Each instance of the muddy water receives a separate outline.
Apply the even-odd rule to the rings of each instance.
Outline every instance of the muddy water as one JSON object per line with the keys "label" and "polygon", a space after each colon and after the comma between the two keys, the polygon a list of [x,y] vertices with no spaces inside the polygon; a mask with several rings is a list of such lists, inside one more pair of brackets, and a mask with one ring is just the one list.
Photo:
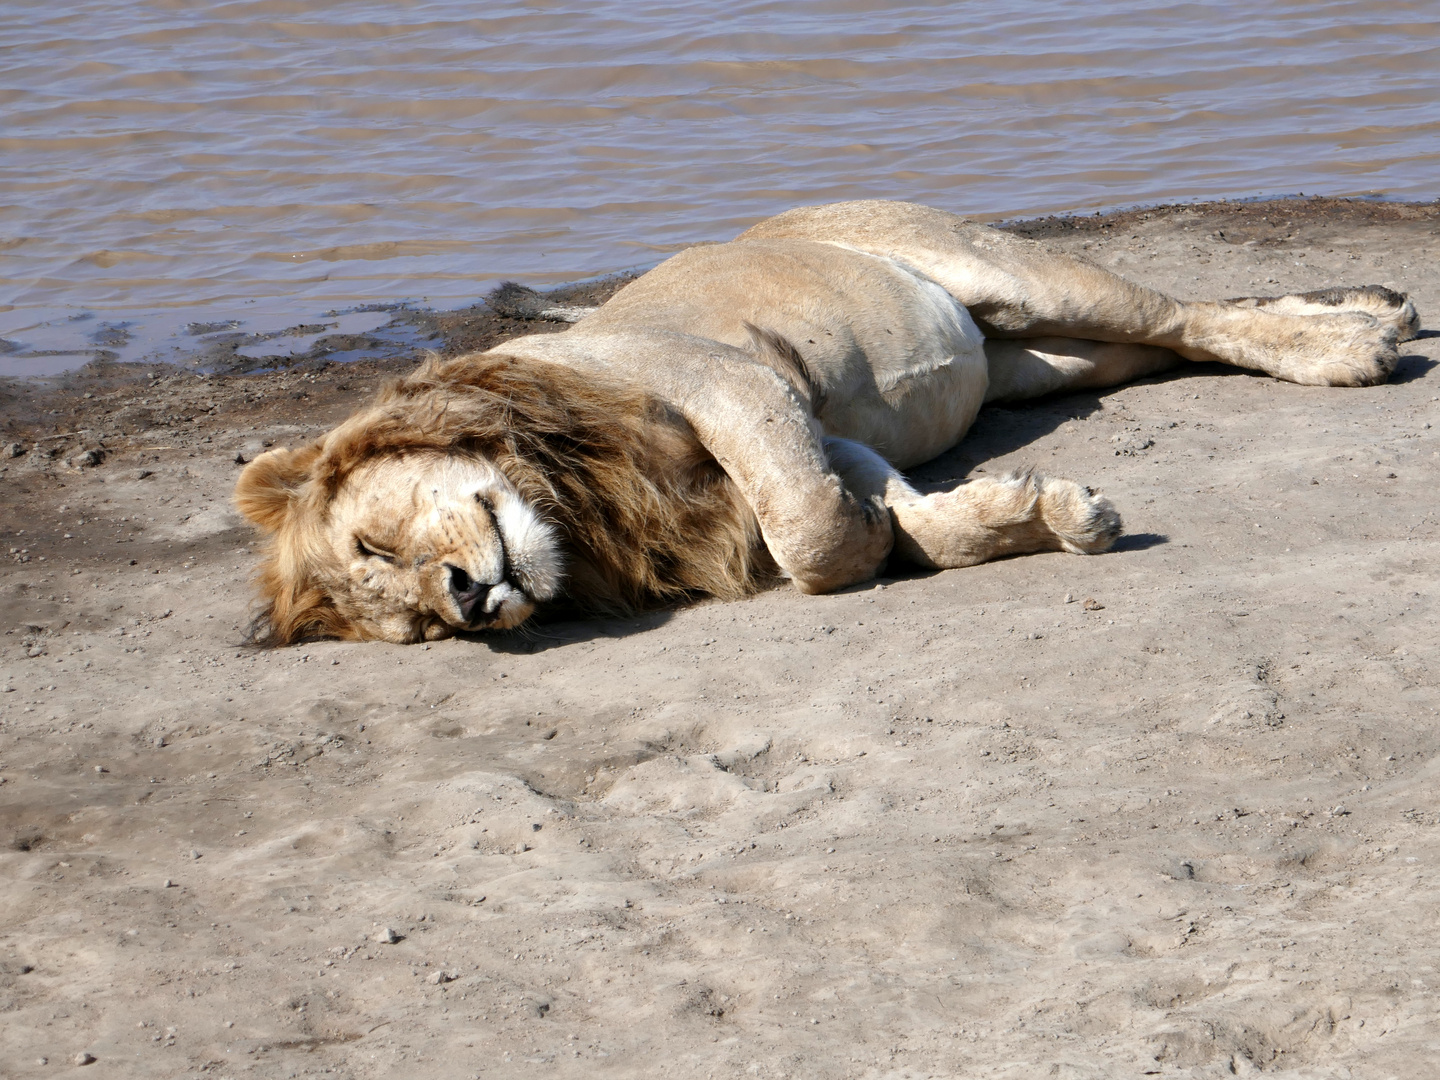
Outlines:
{"label": "muddy water", "polygon": [[0,374],[49,370],[83,362],[100,346],[125,359],[185,355],[214,332],[272,333],[294,324],[351,331],[386,320],[357,306],[408,299],[437,307],[469,303],[502,276],[540,284],[647,264],[695,240],[726,238],[758,218],[798,203],[865,197],[907,198],[989,218],[1157,201],[1307,192],[1427,199],[1440,195],[1440,11],[1432,0],[1278,0],[1272,3],[1030,0],[1025,3],[713,2],[638,0],[559,2],[215,0],[22,0],[0,6]]}

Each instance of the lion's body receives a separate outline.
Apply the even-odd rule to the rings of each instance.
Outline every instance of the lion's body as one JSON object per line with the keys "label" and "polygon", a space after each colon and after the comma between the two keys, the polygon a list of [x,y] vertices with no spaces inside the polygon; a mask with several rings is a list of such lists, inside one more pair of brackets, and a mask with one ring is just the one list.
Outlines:
{"label": "lion's body", "polygon": [[576,366],[589,366],[597,355],[610,365],[607,347],[588,352],[591,342],[625,336],[633,326],[726,345],[743,352],[751,347],[749,326],[762,327],[795,345],[824,401],[821,420],[826,435],[856,440],[875,449],[899,469],[919,464],[951,448],[963,435],[983,404],[989,376],[981,332],[965,308],[936,283],[895,261],[831,243],[786,239],[770,239],[691,248],[621,290],[607,304],[552,344],[537,336],[511,344],[515,352],[556,357]]}
{"label": "lion's body", "polygon": [[1104,551],[1119,532],[1119,516],[1088,488],[1028,474],[921,496],[898,473],[956,445],[985,401],[1114,384],[1191,359],[1219,360],[1297,381],[1349,385],[1380,381],[1395,363],[1395,343],[1419,325],[1406,299],[1375,288],[1263,300],[1185,304],[1036,246],[938,211],[890,202],[799,209],[759,224],[733,243],[689,249],[632,283],[566,333],[517,338],[488,353],[425,366],[309,450],[267,455],[250,467],[236,492],[242,509],[277,538],[262,584],[269,603],[261,634],[282,642],[315,633],[408,640],[521,622],[538,602],[565,597],[589,608],[637,607],[700,595],[735,596],[782,572],[804,591],[825,591],[871,577],[891,552],[931,568],[964,566],[1005,553],[1050,549]]}

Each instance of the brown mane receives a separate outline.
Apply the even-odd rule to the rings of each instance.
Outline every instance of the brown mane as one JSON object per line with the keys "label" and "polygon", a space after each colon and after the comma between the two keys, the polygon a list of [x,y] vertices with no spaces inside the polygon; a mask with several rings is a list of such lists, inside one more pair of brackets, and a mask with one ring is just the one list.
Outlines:
{"label": "brown mane", "polygon": [[556,365],[491,354],[429,361],[407,377],[384,386],[372,407],[348,420],[317,445],[291,454],[301,474],[239,487],[236,500],[251,518],[261,522],[268,507],[257,505],[278,490],[294,493],[283,512],[274,512],[276,537],[258,578],[264,604],[250,636],[261,644],[281,644],[318,636],[357,636],[322,586],[309,523],[323,519],[329,501],[351,470],[379,454],[431,451],[483,457],[494,463],[563,537],[567,566],[565,597],[585,611],[624,613],[706,595],[732,599],[752,591],[775,573],[753,515],[720,467],[704,452],[684,421],[643,391],[586,376]]}

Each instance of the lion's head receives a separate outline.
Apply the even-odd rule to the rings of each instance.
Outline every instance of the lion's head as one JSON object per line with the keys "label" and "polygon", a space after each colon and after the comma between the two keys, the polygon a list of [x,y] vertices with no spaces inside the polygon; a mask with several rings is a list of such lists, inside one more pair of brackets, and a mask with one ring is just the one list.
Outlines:
{"label": "lion's head", "polygon": [[[315,479],[328,466],[324,444],[302,450],[279,450],[262,455],[246,471],[237,490],[237,501],[252,521],[279,534],[266,576],[276,578],[268,623],[282,640],[313,634],[407,642],[443,638],[459,630],[506,629],[523,623],[539,602],[554,598],[563,577],[563,558],[556,534],[490,460],[429,450],[374,454],[331,480],[333,487]],[[286,589],[302,580],[308,587]],[[305,624],[288,626],[298,616]]]}
{"label": "lion's head", "polygon": [[376,402],[308,447],[270,451],[246,466],[234,494],[238,508],[271,538],[259,580],[264,605],[252,632],[260,643],[281,644],[318,636],[412,642],[447,637],[459,631],[513,628],[528,619],[538,605],[563,597],[586,609],[628,610],[700,594],[734,596],[746,592],[771,572],[754,519],[723,474],[680,421],[645,393],[597,382],[560,367],[488,354],[426,364],[413,375],[383,389]]}

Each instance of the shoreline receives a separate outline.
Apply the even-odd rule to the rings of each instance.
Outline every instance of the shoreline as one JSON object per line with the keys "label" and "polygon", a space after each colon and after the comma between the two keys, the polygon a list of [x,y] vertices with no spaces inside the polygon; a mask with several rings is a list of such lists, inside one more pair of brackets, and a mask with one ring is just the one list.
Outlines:
{"label": "shoreline", "polygon": [[[61,370],[0,376],[0,381],[62,378],[102,364],[154,364],[205,375],[244,375],[299,368],[324,362],[402,359],[430,347],[448,352],[463,340],[468,348],[485,348],[515,331],[504,315],[489,309],[484,295],[471,304],[455,308],[426,307],[407,300],[357,302],[322,313],[244,321],[243,307],[209,323],[196,323],[184,309],[125,318],[78,311],[51,321],[56,324],[84,326],[90,344],[47,350],[0,339],[0,356],[36,366],[73,364],[68,358],[89,357]],[[1428,203],[1384,199],[1300,196],[1132,206],[1094,213],[1064,213],[993,221],[995,227],[1037,240],[1125,229],[1137,223],[1199,217],[1253,230],[1277,214],[1294,224],[1372,224],[1434,216],[1440,201]],[[601,274],[543,290],[555,302],[599,302],[644,269]]]}

